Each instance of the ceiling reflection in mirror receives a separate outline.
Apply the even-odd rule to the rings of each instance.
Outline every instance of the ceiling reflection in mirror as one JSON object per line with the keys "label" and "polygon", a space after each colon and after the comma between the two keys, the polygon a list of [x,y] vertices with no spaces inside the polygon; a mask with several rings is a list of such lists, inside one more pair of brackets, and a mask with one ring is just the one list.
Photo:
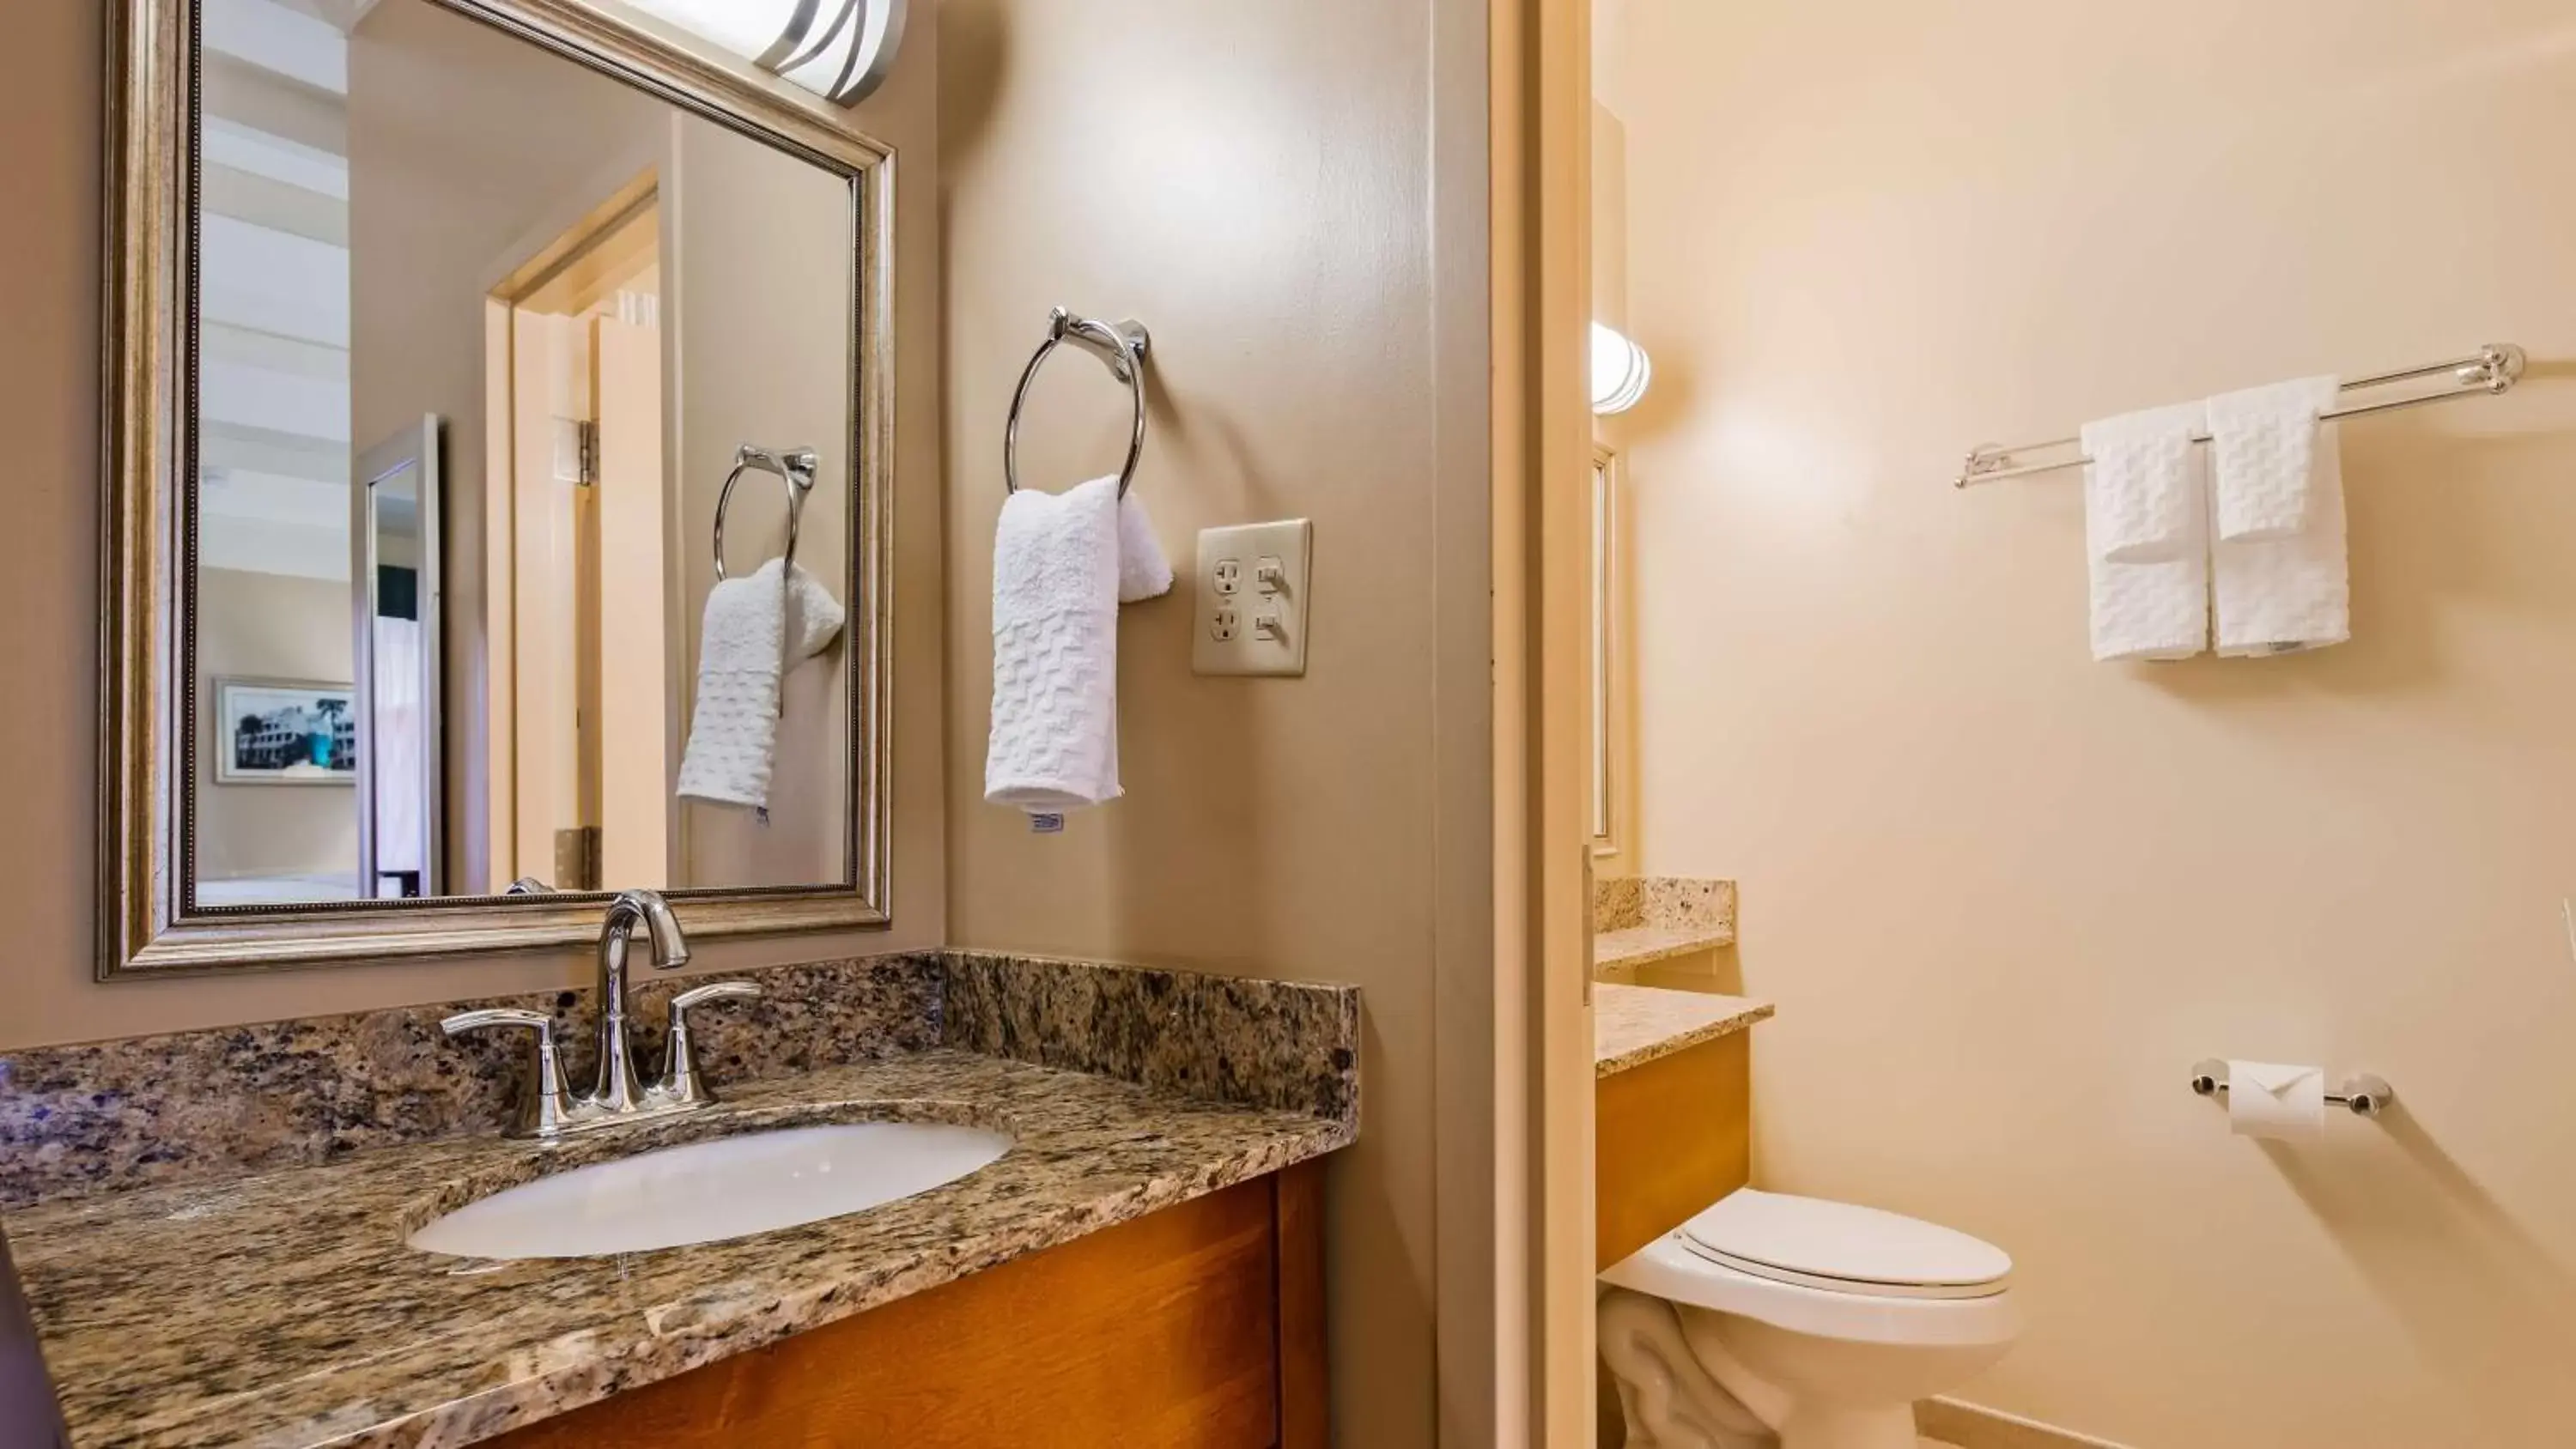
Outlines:
{"label": "ceiling reflection in mirror", "polygon": [[[556,890],[813,886],[852,878],[851,663],[842,613],[852,597],[855,217],[850,179],[426,0],[204,0],[198,118],[195,488],[189,513],[187,897],[197,911]],[[719,565],[717,499],[741,458],[754,457],[731,492]]]}

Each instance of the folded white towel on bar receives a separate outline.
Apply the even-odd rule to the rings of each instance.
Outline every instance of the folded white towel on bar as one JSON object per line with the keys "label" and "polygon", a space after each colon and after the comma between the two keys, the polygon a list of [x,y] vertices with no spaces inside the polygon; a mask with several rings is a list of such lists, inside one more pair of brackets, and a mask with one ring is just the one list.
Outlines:
{"label": "folded white towel on bar", "polygon": [[773,558],[749,575],[716,582],[708,594],[701,627],[696,697],[676,790],[679,796],[765,810],[774,764],[783,676],[798,663],[823,651],[844,626],[845,612],[826,586],[807,571]]}
{"label": "folded white towel on bar", "polygon": [[2205,423],[2205,410],[2195,403],[2135,413],[2086,425],[2080,441],[2091,462],[2086,476],[2085,515],[2092,655],[2100,661],[2181,659],[2202,652],[2209,639],[2209,568],[2205,458],[2192,440]]}
{"label": "folded white towel on bar", "polygon": [[2155,562],[2175,559],[2188,552],[2203,508],[2204,463],[2196,454],[2195,435],[2205,431],[2208,411],[2200,402],[2144,410],[2084,424],[2079,438],[2084,453],[2091,461],[2086,480],[2086,521],[2088,542],[2096,556],[2121,562]]}
{"label": "folded white towel on bar", "polygon": [[997,525],[993,589],[994,682],[986,775],[988,801],[1046,815],[1108,802],[1122,793],[1118,768],[1116,686],[1117,614],[1120,601],[1151,597],[1170,588],[1172,572],[1135,494],[1121,501],[1116,477],[1096,479],[1055,495],[1023,488],[1006,499]]}
{"label": "folded white towel on bar", "polygon": [[2269,656],[2330,646],[2350,639],[2350,591],[2344,490],[2340,479],[2339,424],[2328,423],[2317,429],[2302,490],[2308,497],[2302,528],[2286,537],[2215,542],[2213,552],[2217,653],[2230,657]]}
{"label": "folded white towel on bar", "polygon": [[2208,399],[2214,532],[2220,542],[2285,539],[2305,531],[2316,499],[2316,448],[2321,429],[2320,414],[2334,406],[2339,390],[2338,378],[2328,375],[2291,380],[2219,395]]}

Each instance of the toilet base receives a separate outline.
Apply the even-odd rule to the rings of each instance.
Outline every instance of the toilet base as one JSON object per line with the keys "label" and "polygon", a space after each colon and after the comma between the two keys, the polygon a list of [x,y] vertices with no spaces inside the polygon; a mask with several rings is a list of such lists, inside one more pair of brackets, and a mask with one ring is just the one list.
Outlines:
{"label": "toilet base", "polygon": [[[1917,1449],[1913,1402],[1967,1380],[2000,1357],[2010,1343],[2009,1333],[1993,1332],[1986,1342],[1865,1341],[1786,1329],[1767,1321],[1605,1284],[1596,1304],[1599,1350],[1616,1384],[1633,1449]],[[1986,1329],[2015,1326],[2001,1302],[1977,1310]]]}

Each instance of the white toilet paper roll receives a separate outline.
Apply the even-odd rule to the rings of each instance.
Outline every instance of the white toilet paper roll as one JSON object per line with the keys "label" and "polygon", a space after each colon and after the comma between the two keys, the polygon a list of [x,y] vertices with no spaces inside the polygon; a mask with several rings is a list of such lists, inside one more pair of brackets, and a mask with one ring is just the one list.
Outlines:
{"label": "white toilet paper roll", "polygon": [[2300,1140],[2316,1135],[2324,1123],[2324,1080],[2321,1068],[2312,1066],[2229,1060],[2229,1122],[2235,1135],[2282,1140]]}

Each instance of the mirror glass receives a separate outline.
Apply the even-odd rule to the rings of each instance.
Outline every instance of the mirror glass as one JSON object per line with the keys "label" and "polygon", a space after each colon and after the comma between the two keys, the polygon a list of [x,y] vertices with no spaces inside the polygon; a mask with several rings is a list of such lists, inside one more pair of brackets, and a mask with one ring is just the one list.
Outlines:
{"label": "mirror glass", "polygon": [[[197,126],[194,464],[183,619],[189,659],[185,910],[560,890],[809,887],[852,880],[852,674],[844,610],[854,590],[857,208],[852,179],[429,0],[203,0]],[[747,456],[727,505],[718,562],[718,496]]]}
{"label": "mirror glass", "polygon": [[1597,848],[1614,846],[1613,697],[1617,662],[1614,637],[1616,536],[1615,457],[1605,449],[1596,449],[1589,478],[1590,540],[1590,623],[1591,637],[1589,695],[1591,755],[1588,790],[1590,810],[1589,837]]}

